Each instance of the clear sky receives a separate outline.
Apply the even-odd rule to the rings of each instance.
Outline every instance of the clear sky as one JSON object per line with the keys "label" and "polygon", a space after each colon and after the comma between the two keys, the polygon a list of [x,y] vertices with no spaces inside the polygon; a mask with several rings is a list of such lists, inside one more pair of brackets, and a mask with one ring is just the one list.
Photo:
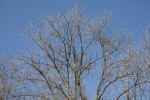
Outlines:
{"label": "clear sky", "polygon": [[57,14],[58,10],[62,9],[67,10],[68,8],[72,8],[76,5],[80,7],[87,7],[86,10],[86,15],[91,16],[95,16],[98,12],[102,11],[107,10],[112,12],[112,15],[115,20],[115,24],[119,26],[123,26],[125,25],[128,30],[133,33],[134,38],[138,41],[138,40],[142,35],[141,31],[142,32],[146,26],[150,23],[150,0],[0,0],[0,55],[4,55],[8,52],[11,53],[15,51],[17,51],[21,49],[25,49],[29,46],[27,46],[28,42],[21,34],[23,31],[25,26],[29,20],[33,20],[41,16],[43,13],[51,15]]}

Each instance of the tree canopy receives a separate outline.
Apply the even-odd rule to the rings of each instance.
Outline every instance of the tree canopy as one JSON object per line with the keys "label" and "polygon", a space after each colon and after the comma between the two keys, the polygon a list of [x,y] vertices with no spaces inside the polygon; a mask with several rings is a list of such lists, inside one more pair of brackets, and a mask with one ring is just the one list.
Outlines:
{"label": "tree canopy", "polygon": [[[69,9],[67,13],[60,12],[55,16],[49,16],[45,15],[36,22],[31,22],[27,25],[25,33],[29,40],[33,42],[36,46],[36,50],[28,50],[25,52],[18,53],[16,58],[12,60],[8,59],[0,60],[0,100],[11,99],[15,99],[22,100],[26,99],[30,100],[34,99],[49,100],[90,100],[89,98],[96,100],[103,100],[110,99],[121,100],[125,99],[128,100],[135,99],[135,100],[140,98],[146,100],[150,99],[150,86],[149,82],[150,72],[150,40],[149,29],[148,27],[145,36],[145,41],[137,45],[137,47],[133,46],[133,42],[131,38],[128,34],[126,30],[122,30],[118,29],[118,31],[114,30],[112,24],[113,23],[112,19],[111,14],[107,12],[103,14],[93,18],[88,18],[84,13],[84,9],[76,7],[72,9]],[[90,92],[94,92],[95,94],[91,96]],[[90,91],[94,86],[95,90]]]}

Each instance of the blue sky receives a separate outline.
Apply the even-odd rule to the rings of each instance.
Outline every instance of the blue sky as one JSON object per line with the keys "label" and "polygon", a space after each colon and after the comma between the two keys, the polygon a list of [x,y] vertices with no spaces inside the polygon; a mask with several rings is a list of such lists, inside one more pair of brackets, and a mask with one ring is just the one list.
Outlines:
{"label": "blue sky", "polygon": [[11,53],[22,49],[26,49],[27,48],[29,43],[21,34],[23,31],[25,26],[29,20],[33,20],[41,16],[43,13],[46,14],[52,15],[57,14],[58,10],[63,9],[63,10],[67,10],[68,8],[72,8],[76,5],[80,7],[87,7],[86,10],[86,15],[90,16],[95,16],[98,12],[107,10],[112,12],[112,15],[115,20],[116,21],[114,23],[118,26],[127,26],[125,27],[129,30],[128,31],[132,32],[135,40],[138,41],[138,39],[142,36],[143,36],[142,32],[146,26],[150,23],[150,0],[0,0],[0,56],[5,54],[7,53]]}

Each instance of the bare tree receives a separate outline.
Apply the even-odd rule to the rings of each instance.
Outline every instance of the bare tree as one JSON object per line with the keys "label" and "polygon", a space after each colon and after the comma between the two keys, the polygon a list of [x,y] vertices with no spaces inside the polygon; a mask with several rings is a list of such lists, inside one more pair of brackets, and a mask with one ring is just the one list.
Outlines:
{"label": "bare tree", "polygon": [[19,69],[17,65],[15,60],[11,59],[13,58],[9,56],[10,57],[4,58],[0,58],[0,100],[8,100],[13,99],[13,97],[21,90],[18,90],[19,88],[18,89],[19,85],[17,84],[20,84],[20,78],[19,78],[20,76],[18,70],[19,72]]}
{"label": "bare tree", "polygon": [[[31,73],[32,78],[27,78],[28,80],[45,83],[48,93],[46,98],[61,99],[81,99],[87,95],[83,93],[86,90],[83,85],[86,78],[86,72],[92,71],[90,69],[96,68],[100,70],[98,77],[99,77],[97,87],[97,92],[95,98],[97,100],[104,98],[105,93],[108,88],[119,79],[127,76],[130,74],[125,74],[121,75],[117,74],[118,72],[114,69],[121,69],[121,65],[122,59],[119,59],[120,54],[124,51],[125,43],[124,37],[113,34],[113,31],[110,26],[111,20],[111,16],[107,13],[103,16],[99,16],[93,19],[87,19],[83,14],[82,9],[76,8],[70,10],[65,14],[61,12],[56,17],[44,16],[40,23],[35,23],[37,24],[30,23],[27,28],[28,37],[36,44],[40,53],[35,53],[31,52],[26,56],[21,57],[20,59],[23,63],[32,67],[33,69]],[[35,76],[38,74],[38,77]]]}
{"label": "bare tree", "polygon": [[[40,50],[40,54],[35,54],[37,53],[30,52],[28,57],[23,57],[19,59],[22,61],[27,65],[29,65],[34,69],[33,73],[32,78],[26,78],[29,80],[39,82],[39,81],[46,85],[47,95],[43,95],[47,98],[53,98],[54,100],[61,99],[67,99],[67,100],[80,98],[80,100],[86,97],[85,90],[83,90],[84,86],[83,87],[84,82],[83,81],[84,74],[87,70],[88,72],[93,65],[101,58],[94,54],[90,54],[90,49],[94,41],[94,39],[90,37],[90,34],[88,30],[88,23],[81,10],[77,8],[69,11],[67,15],[63,13],[59,13],[57,17],[44,16],[44,20],[43,18],[41,23],[36,24],[38,25],[30,24],[27,29],[29,38],[37,45]],[[38,74],[39,77],[35,76]]]}
{"label": "bare tree", "polygon": [[[146,33],[146,57],[147,65],[149,69],[148,68],[149,73],[148,71],[149,75],[149,79],[150,77],[150,28],[148,26],[145,33]],[[150,98],[150,82],[149,84],[149,100]]]}
{"label": "bare tree", "polygon": [[146,97],[145,92],[145,90],[143,88],[144,85],[150,81],[146,78],[146,74],[145,76],[147,69],[148,71],[148,68],[145,63],[144,56],[144,52],[140,52],[141,49],[137,50],[130,47],[133,47],[130,42],[128,45],[127,52],[127,54],[125,54],[124,63],[123,65],[125,69],[124,68],[124,72],[130,74],[128,73],[132,73],[133,74],[128,76],[124,78],[122,78],[121,77],[120,82],[122,86],[121,88],[121,86],[117,88],[120,88],[120,93],[117,97],[116,99],[118,100],[123,94],[125,96],[127,100],[131,100],[132,99],[136,100],[140,98],[142,100],[142,98],[145,98],[145,100],[147,100]]}
{"label": "bare tree", "polygon": [[[111,14],[106,12],[104,15],[100,15],[94,18],[87,18],[84,14],[84,9],[75,7],[77,8],[69,9],[67,13],[59,12],[58,15],[53,17],[49,16],[44,16],[36,23],[30,22],[27,27],[25,33],[30,40],[36,45],[35,50],[30,50],[26,53],[20,54],[17,58],[19,62],[17,65],[20,69],[17,75],[14,70],[12,70],[18,78],[16,78],[15,82],[18,82],[16,87],[20,91],[14,90],[14,93],[9,93],[13,98],[18,99],[26,99],[30,100],[34,99],[51,100],[87,100],[90,95],[88,92],[88,85],[89,84],[85,85],[88,77],[92,75],[97,78],[93,84],[97,87],[93,99],[97,100],[114,99],[126,98],[127,100],[136,99],[139,94],[142,100],[143,96],[146,98],[144,89],[146,83],[150,83],[147,77],[147,70],[149,67],[144,63],[150,60],[146,60],[147,57],[143,56],[141,59],[140,56],[146,54],[143,50],[141,55],[138,53],[141,49],[139,51],[132,48],[132,45],[128,39],[126,35],[126,31],[114,31],[112,27],[112,21]],[[1,76],[2,80],[6,81],[6,76],[11,77],[5,73],[4,69],[2,69],[3,74]],[[1,94],[3,99],[6,96],[3,91]],[[3,82],[2,89],[3,88],[5,84]]]}

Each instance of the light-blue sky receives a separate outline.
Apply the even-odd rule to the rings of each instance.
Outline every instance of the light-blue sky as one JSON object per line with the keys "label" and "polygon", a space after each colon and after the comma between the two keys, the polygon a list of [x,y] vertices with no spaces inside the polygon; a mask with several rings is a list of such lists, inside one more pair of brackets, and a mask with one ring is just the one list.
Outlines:
{"label": "light-blue sky", "polygon": [[133,35],[137,41],[142,35],[141,33],[144,29],[150,22],[150,0],[0,0],[0,55],[5,55],[8,51],[9,53],[22,49],[26,49],[28,43],[25,39],[21,34],[24,29],[24,27],[27,23],[27,21],[35,19],[39,17],[44,13],[51,15],[49,14],[57,14],[57,11],[61,9],[67,10],[68,8],[72,8],[76,5],[80,7],[87,7],[86,12],[87,15],[91,17],[91,16],[95,16],[98,12],[106,10],[111,11],[114,19],[115,19],[115,24],[117,24],[117,26],[123,26],[125,25],[130,32],[133,32]]}

